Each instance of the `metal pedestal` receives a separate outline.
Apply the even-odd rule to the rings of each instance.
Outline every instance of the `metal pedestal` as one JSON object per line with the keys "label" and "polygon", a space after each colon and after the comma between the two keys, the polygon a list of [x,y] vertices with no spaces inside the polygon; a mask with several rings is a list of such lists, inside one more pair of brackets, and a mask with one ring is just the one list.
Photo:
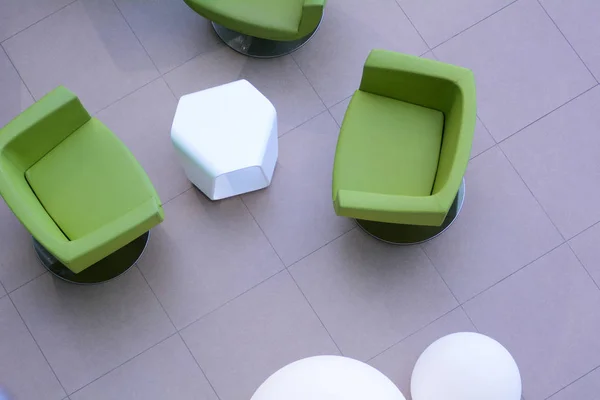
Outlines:
{"label": "metal pedestal", "polygon": [[213,27],[216,33],[222,41],[234,50],[244,55],[257,58],[273,58],[282,56],[291,53],[299,48],[309,41],[319,28],[319,26],[312,32],[303,38],[291,41],[278,41],[259,38],[243,34],[229,29],[212,21]]}
{"label": "metal pedestal", "polygon": [[43,265],[47,269],[57,277],[68,282],[79,284],[99,284],[111,280],[124,273],[136,263],[145,249],[151,232],[146,232],[132,242],[77,274],[73,272],[61,263],[51,254],[33,237],[33,242],[34,248],[38,257]]}
{"label": "metal pedestal", "polygon": [[460,212],[464,203],[465,191],[465,181],[463,180],[456,197],[442,225],[438,226],[428,226],[410,225],[387,223],[362,220],[356,220],[359,226],[366,232],[372,236],[382,241],[393,244],[403,245],[418,244],[430,240],[444,232],[454,221]]}

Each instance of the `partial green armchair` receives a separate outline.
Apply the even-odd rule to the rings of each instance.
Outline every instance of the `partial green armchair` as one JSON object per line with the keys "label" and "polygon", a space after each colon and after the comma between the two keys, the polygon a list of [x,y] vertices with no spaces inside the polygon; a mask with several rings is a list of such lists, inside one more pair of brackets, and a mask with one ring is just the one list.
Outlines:
{"label": "partial green armchair", "polygon": [[315,32],[321,21],[326,0],[184,0],[189,7],[202,16],[212,21],[214,29],[220,38],[230,47],[243,54],[258,57],[275,57],[287,54],[297,49],[308,41]]}
{"label": "partial green armchair", "polygon": [[32,235],[38,255],[45,266],[61,278],[80,283],[94,283],[109,279],[123,272],[135,262],[146,244],[149,230],[163,220],[163,212],[160,200],[147,175],[124,144],[102,123],[89,115],[76,96],[63,87],[59,87],[45,96],[0,130],[0,194],[16,216]]}
{"label": "partial green armchair", "polygon": [[476,119],[476,99],[474,78],[471,70],[422,58],[381,50],[373,50],[369,56],[364,67],[360,89],[355,92],[345,115],[338,140],[333,171],[333,203],[337,215],[356,218],[360,226],[376,237],[392,243],[414,243],[426,240],[440,233],[452,222],[460,210],[464,197],[464,175],[469,158]]}

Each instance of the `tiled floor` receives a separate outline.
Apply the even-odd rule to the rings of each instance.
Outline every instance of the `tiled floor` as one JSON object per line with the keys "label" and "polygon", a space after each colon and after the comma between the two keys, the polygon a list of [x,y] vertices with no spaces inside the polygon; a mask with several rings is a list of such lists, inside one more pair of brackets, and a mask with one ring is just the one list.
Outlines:
{"label": "tiled floor", "polygon": [[[207,22],[177,0],[0,0],[0,127],[55,86],[63,84],[79,95],[86,106],[120,136],[147,170],[165,204],[166,221],[154,230],[148,250],[137,266],[115,281],[95,287],[73,286],[54,279],[37,263],[29,235],[4,204],[0,201],[0,384],[14,399],[35,400],[156,399],[247,400],[268,375],[293,360],[316,354],[342,354],[366,361],[385,372],[408,397],[411,367],[422,350],[437,337],[457,331],[479,331],[500,340],[512,353],[521,368],[525,400],[598,400],[600,388],[600,133],[600,1],[591,0],[329,0],[323,26],[312,41],[293,55],[271,60],[248,59],[221,45]],[[334,216],[330,198],[331,170],[339,126],[369,50],[376,47],[412,53],[473,68],[477,80],[479,113],[471,161],[466,174],[467,196],[462,214],[446,234],[421,246],[393,247],[371,239],[348,220]],[[272,185],[265,190],[214,203],[192,188],[175,159],[168,135],[178,96],[240,78],[246,78],[275,103],[280,120],[279,160]]]}

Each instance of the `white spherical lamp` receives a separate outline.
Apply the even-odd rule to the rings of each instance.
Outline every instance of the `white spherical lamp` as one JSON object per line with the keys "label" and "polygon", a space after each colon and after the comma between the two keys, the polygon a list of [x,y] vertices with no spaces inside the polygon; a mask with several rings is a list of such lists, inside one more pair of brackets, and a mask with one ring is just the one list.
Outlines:
{"label": "white spherical lamp", "polygon": [[518,367],[510,353],[498,342],[484,335],[468,332],[462,332],[449,335],[441,338],[429,346],[422,354],[418,360],[413,371],[411,381],[411,392],[413,400],[521,400],[521,379]]}
{"label": "white spherical lamp", "polygon": [[406,400],[401,392],[388,378],[375,368],[356,360],[338,356],[316,356],[303,359],[290,364],[282,368],[269,377],[257,390],[250,400],[330,400],[334,399],[353,400]]}

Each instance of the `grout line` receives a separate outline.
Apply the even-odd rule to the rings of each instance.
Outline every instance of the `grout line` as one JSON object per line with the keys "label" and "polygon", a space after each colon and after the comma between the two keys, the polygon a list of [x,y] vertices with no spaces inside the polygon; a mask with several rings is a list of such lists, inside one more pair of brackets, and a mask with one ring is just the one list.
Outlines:
{"label": "grout line", "polygon": [[290,54],[290,56],[296,65],[298,69],[302,74],[306,80],[313,90],[317,97],[318,97],[325,108],[326,109],[328,108],[324,101],[314,87],[304,72],[295,58],[293,54]]}
{"label": "grout line", "polygon": [[57,13],[71,5],[76,2],[78,0],[74,0],[54,11],[38,20],[27,26],[26,27],[21,29],[0,42],[1,45],[3,43],[14,37],[20,33],[26,30],[44,20]]}
{"label": "grout line", "polygon": [[342,351],[327,328],[318,314],[295,279],[288,269],[283,260],[266,234],[246,204],[240,195],[240,199],[248,211],[263,234],[269,244],[279,259],[285,270],[291,278],[295,284],[305,300],[319,321],[326,332],[337,349],[340,355],[343,355]]}
{"label": "grout line", "polygon": [[578,236],[600,224],[600,221],[599,221],[584,229],[580,232],[574,235],[567,239],[567,241],[571,241],[572,240]]}
{"label": "grout line", "polygon": [[328,110],[327,108],[315,115],[311,117],[305,121],[294,127],[290,129],[278,136],[278,140],[282,138],[284,136],[290,133],[306,124],[320,116],[325,113],[329,111]]}
{"label": "grout line", "polygon": [[2,49],[10,63],[20,79],[22,84],[24,85],[34,102],[36,101],[36,99],[33,95],[31,91],[23,78],[20,73],[13,61],[10,57],[8,53],[2,44],[0,42],[0,48]]}
{"label": "grout line", "polygon": [[469,159],[469,163],[484,154],[493,149],[497,148],[498,146],[499,145],[495,144],[484,150],[480,153],[474,156]]}
{"label": "grout line", "polygon": [[587,376],[600,368],[600,364],[578,378],[574,380],[560,389],[545,398],[545,400],[549,400],[550,399],[557,394]]}
{"label": "grout line", "polygon": [[398,6],[413,28],[417,33],[427,48],[428,50],[422,54],[421,55],[421,56],[426,53],[432,50],[431,46],[429,44],[425,39],[416,26],[402,7],[398,1],[399,0],[395,0],[396,5]]}
{"label": "grout line", "polygon": [[513,1],[494,12],[486,17],[475,23],[460,31],[449,38],[445,40],[431,48],[431,50],[434,50],[439,47],[468,30],[469,30],[477,25],[490,18],[496,14],[502,11],[506,8],[509,7],[515,3],[520,0],[513,0]]}
{"label": "grout line", "polygon": [[38,275],[30,279],[9,292],[8,290],[7,293],[7,294],[11,294],[12,293],[31,282],[48,273],[48,269],[47,271],[44,267],[44,270]]}
{"label": "grout line", "polygon": [[457,306],[446,312],[441,315],[425,325],[413,332],[405,336],[396,342],[387,347],[383,350],[378,353],[367,360],[366,359],[366,363],[368,363],[377,357],[399,344],[415,335],[416,335],[436,322],[456,310],[460,308],[460,305]]}
{"label": "grout line", "polygon": [[[501,144],[509,139],[537,122],[541,120],[563,107],[577,99],[593,89],[599,86],[599,84],[594,84],[594,85],[585,90],[579,94],[548,112],[521,128],[516,131],[500,141],[496,141],[492,135],[492,137],[496,142],[497,144]],[[491,131],[490,134],[491,136]]]}
{"label": "grout line", "polygon": [[267,241],[275,254],[278,258],[283,267],[282,272],[286,267],[285,263],[282,258],[277,251],[260,224],[258,222],[256,218],[247,205],[243,199],[242,195],[241,195],[239,196],[238,196],[241,202],[246,209],[258,228],[259,228],[264,237]]}
{"label": "grout line", "polygon": [[155,344],[144,350],[138,353],[127,360],[116,366],[92,380],[88,383],[69,394],[69,396],[74,394],[82,390],[88,386],[114,371],[148,351],[161,344],[172,337],[178,334],[177,330]]}
{"label": "grout line", "polygon": [[193,190],[195,186],[192,184],[190,185],[192,186],[179,194],[170,199],[162,204],[163,208],[169,203],[174,200],[183,195],[191,190]]}
{"label": "grout line", "polygon": [[449,291],[457,302],[458,306],[453,309],[460,307],[463,312],[467,317],[478,333],[480,331],[474,322],[468,314],[461,303],[456,296],[446,281],[443,276],[439,271],[436,266],[427,253],[425,249],[424,244],[419,244],[420,249],[425,255],[436,272],[440,277]]}
{"label": "grout line", "polygon": [[285,271],[285,267],[284,269],[279,270],[257,283],[240,293],[234,297],[228,300],[224,303],[209,311],[179,329],[179,331],[182,331],[194,324],[223,308],[239,298],[272,278],[281,273]]}
{"label": "grout line", "polygon": [[94,117],[95,116],[109,108],[114,105],[120,101],[142,89],[163,77],[159,75],[146,83],[135,89],[121,96],[117,99],[109,104],[96,111],[92,113]]}
{"label": "grout line", "polygon": [[286,267],[286,271],[293,281],[307,303],[315,315],[335,346],[341,356],[345,355],[334,339],[332,335],[325,325],[321,318],[316,311],[313,306],[308,299],[306,295],[294,277]]}
{"label": "grout line", "polygon": [[160,70],[139,38],[132,27],[115,0],[112,0],[112,2],[116,9],[117,9],[123,20],[127,25],[134,36],[140,45],[144,50],[145,53],[155,68],[160,77],[162,75],[160,71]]}
{"label": "grout line", "polygon": [[[201,372],[208,383],[212,389],[217,398],[220,400],[220,398],[215,388],[208,378],[204,370],[200,365],[198,361],[185,341],[182,336],[180,330],[179,331],[165,308],[153,289],[146,278],[141,269],[136,265],[136,267],[146,283],[148,287],[157,301],[163,311],[171,323],[176,333],[184,344],[186,348],[192,357]],[[173,335],[168,336],[172,337]]]}
{"label": "grout line", "polygon": [[[431,265],[434,269],[443,282],[446,287],[452,295],[455,300],[457,305],[460,306],[462,305],[446,281],[433,262],[427,253],[423,245],[424,244],[418,244],[418,246],[421,251],[426,257]],[[455,215],[455,219],[458,218],[459,214]]]}
{"label": "grout line", "polygon": [[600,292],[600,285],[595,280],[585,265],[574,250],[568,240],[566,243],[569,248],[575,257],[586,272],[588,276],[589,276],[591,280],[598,289]]}
{"label": "grout line", "polygon": [[476,117],[482,125],[490,137],[491,137],[495,144],[497,144],[498,143],[492,134],[490,130],[484,122],[483,120],[478,113],[477,113]]}
{"label": "grout line", "polygon": [[198,367],[208,383],[213,391],[216,397],[220,400],[220,397],[217,392],[211,381],[209,379],[204,370],[200,365],[200,364],[189,347],[187,343],[183,338],[179,330],[177,333],[195,362]]}
{"label": "grout line", "polygon": [[519,268],[497,282],[489,286],[470,297],[461,303],[461,306],[469,302],[477,297],[487,291],[506,280],[532,264],[540,259],[544,257],[553,251],[565,244],[567,242],[562,242],[560,243],[541,255]]}
{"label": "grout line", "polygon": [[555,21],[550,14],[545,8],[541,2],[540,0],[537,0],[537,2],[544,11],[548,17],[552,22],[557,29],[561,34],[565,40],[569,45],[573,51],[577,56],[588,71],[597,84],[600,83],[596,77],[593,73],[579,54]]}
{"label": "grout line", "polygon": [[7,296],[20,318],[38,349],[44,358],[47,364],[54,375],[57,381],[66,395],[68,396],[68,393],[63,384],[60,380],[54,369],[48,360],[45,354],[32,333],[29,327],[22,316],[21,313],[15,304],[9,293]]}
{"label": "grout line", "polygon": [[527,183],[513,164],[502,148],[502,146],[498,146],[498,148],[510,165],[527,189],[535,201],[541,209],[559,234],[565,244],[566,239],[562,233],[558,228],[544,207],[534,194],[532,190],[527,184]]}
{"label": "grout line", "polygon": [[357,228],[356,224],[353,224],[355,225],[345,232],[342,233],[321,246],[308,254],[302,257],[288,266],[286,266],[286,270],[293,267],[300,262],[318,251],[324,247],[335,241],[345,235],[349,233]]}

